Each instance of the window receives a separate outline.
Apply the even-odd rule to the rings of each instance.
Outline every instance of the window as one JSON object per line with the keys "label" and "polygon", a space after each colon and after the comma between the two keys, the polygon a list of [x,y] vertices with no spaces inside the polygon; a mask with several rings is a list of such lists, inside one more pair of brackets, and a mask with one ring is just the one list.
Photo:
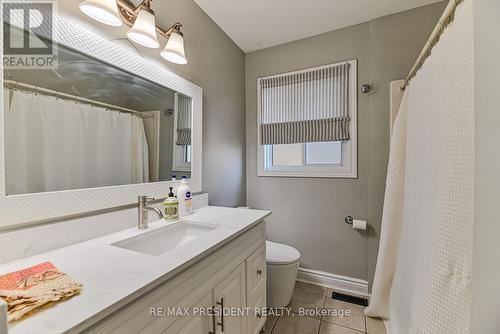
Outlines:
{"label": "window", "polygon": [[320,165],[341,165],[342,161],[342,150],[340,141],[336,141],[332,142],[317,142],[293,144],[269,145],[264,149],[270,150],[271,160],[272,166],[297,166]]}
{"label": "window", "polygon": [[173,162],[172,171],[181,172],[191,172],[191,145],[176,145],[174,148]]}
{"label": "window", "polygon": [[306,143],[306,152],[305,161],[307,165],[341,165],[342,161],[342,157],[341,155],[342,151],[341,142],[339,141],[335,141],[333,142],[320,142]]}
{"label": "window", "polygon": [[191,172],[191,158],[192,154],[191,137],[191,132],[192,114],[191,116],[192,103],[191,98],[175,93],[174,96],[174,135],[173,150],[172,171]]}
{"label": "window", "polygon": [[330,65],[258,79],[258,176],[309,177],[334,177],[357,178],[357,151],[356,60]]}
{"label": "window", "polygon": [[191,161],[191,145],[186,145],[185,148],[184,159],[184,163],[190,163]]}

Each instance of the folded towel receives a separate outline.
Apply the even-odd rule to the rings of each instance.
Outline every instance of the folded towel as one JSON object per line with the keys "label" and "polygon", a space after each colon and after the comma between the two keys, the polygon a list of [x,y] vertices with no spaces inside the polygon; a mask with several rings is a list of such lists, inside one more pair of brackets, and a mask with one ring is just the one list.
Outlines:
{"label": "folded towel", "polygon": [[6,301],[8,306],[7,320],[10,322],[19,320],[24,317],[29,315],[31,312],[60,301],[65,300],[81,292],[82,286],[67,275],[59,270],[50,262],[45,262],[38,265],[0,276],[0,297]]}

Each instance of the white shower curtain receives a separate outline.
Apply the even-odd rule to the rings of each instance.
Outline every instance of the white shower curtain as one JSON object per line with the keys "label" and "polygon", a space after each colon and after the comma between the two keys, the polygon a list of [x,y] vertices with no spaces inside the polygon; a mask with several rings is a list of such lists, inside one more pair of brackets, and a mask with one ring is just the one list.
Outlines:
{"label": "white shower curtain", "polygon": [[390,145],[390,152],[387,177],[381,230],[382,230],[378,254],[376,269],[369,306],[365,310],[365,314],[369,316],[380,317],[385,319],[389,318],[389,298],[397,260],[403,215],[403,210],[405,183],[406,143],[408,100],[408,89],[404,95],[401,104],[400,109],[394,122]]}
{"label": "white shower curtain", "polygon": [[[407,88],[400,113],[407,112],[404,196],[404,203],[402,207],[402,220],[384,216],[379,259],[392,256],[389,251],[397,251],[397,261],[378,260],[374,284],[373,299],[367,313],[373,316],[386,316],[386,304],[389,297],[389,314],[391,333],[411,334],[415,333],[458,334],[470,332],[471,309],[473,214],[474,136],[474,82],[473,59],[472,2],[467,0],[457,7],[454,21],[449,25],[423,66]],[[386,242],[399,243],[399,248],[388,249]],[[386,207],[396,200],[386,193]],[[400,228],[401,232],[397,241],[393,240],[400,233],[394,233]],[[388,179],[392,178],[390,169]]]}
{"label": "white shower curtain", "polygon": [[8,194],[18,194],[136,183],[148,181],[148,152],[142,119],[132,115],[50,96],[15,90],[5,90],[6,104],[5,115],[6,153],[6,189]]}

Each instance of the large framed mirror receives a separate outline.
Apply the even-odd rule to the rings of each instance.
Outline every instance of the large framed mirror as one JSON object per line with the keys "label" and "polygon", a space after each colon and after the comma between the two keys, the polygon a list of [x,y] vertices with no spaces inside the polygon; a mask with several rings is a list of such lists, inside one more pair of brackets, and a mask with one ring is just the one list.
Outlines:
{"label": "large framed mirror", "polygon": [[1,179],[0,184],[0,229],[20,224],[32,224],[50,219],[132,204],[141,195],[163,198],[170,187],[183,176],[188,179],[193,192],[201,191],[201,154],[202,88],[139,56],[83,29],[67,19],[55,15],[52,33],[27,33],[5,21],[2,29],[9,32],[11,39],[27,37],[35,43],[52,43],[57,50],[57,66],[43,68],[1,67],[3,84],[0,124]]}

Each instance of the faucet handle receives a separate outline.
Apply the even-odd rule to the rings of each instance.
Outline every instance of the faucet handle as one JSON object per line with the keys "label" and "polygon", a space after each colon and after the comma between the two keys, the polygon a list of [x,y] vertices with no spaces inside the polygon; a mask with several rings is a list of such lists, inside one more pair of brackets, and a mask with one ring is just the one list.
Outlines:
{"label": "faucet handle", "polygon": [[139,202],[148,203],[146,202],[151,201],[155,200],[155,198],[146,196],[138,196],[138,200]]}

